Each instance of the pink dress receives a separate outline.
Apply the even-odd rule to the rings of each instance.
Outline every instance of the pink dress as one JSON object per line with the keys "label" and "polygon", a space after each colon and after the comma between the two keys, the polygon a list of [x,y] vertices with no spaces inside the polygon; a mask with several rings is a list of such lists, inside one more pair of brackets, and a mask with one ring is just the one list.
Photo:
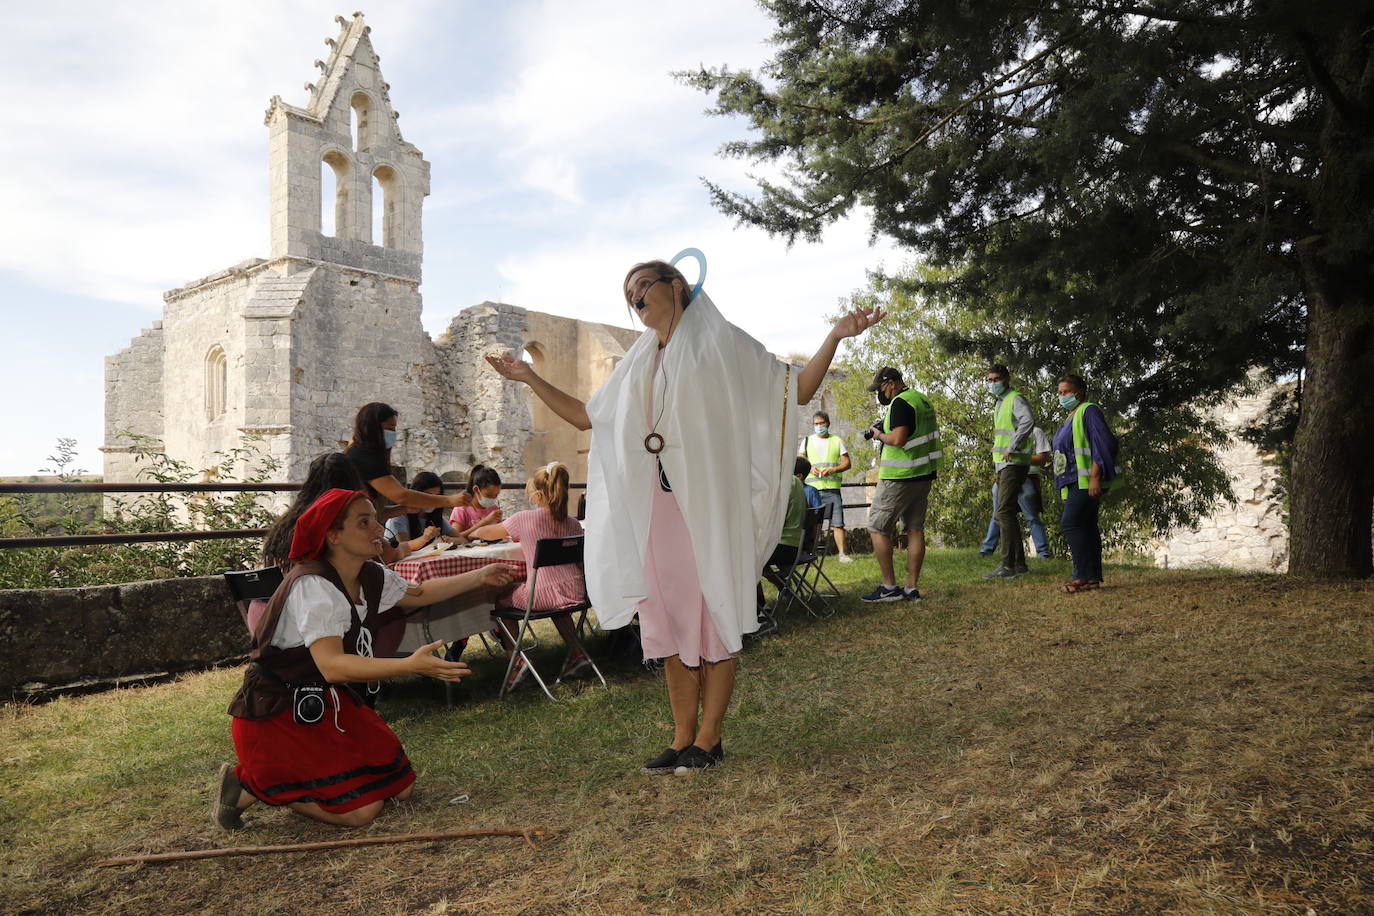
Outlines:
{"label": "pink dress", "polygon": [[[583,528],[577,519],[570,516],[561,523],[556,521],[548,510],[543,508],[519,511],[503,522],[508,533],[520,543],[527,567],[532,569],[537,541],[542,538],[569,537],[583,534]],[[585,601],[585,581],[580,567],[569,565],[544,568],[539,571],[535,607],[540,610],[575,606]],[[528,598],[528,579],[506,595],[499,598],[496,603],[499,607],[525,608]]]}
{"label": "pink dress", "polygon": [[[637,606],[643,652],[646,659],[678,656],[684,666],[695,668],[703,661],[719,662],[733,657],[718,636],[702,593],[689,532],[674,494],[663,490],[656,472],[651,483],[652,503],[644,571],[648,594]],[[653,387],[651,383],[648,401],[649,425],[653,425]],[[655,373],[662,356],[661,349],[655,359]]]}

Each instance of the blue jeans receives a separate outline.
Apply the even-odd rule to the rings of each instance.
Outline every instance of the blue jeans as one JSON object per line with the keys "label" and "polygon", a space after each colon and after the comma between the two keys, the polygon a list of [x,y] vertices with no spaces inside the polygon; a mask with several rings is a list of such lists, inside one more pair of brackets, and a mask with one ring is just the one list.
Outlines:
{"label": "blue jeans", "polygon": [[1102,543],[1099,525],[1100,499],[1094,500],[1085,489],[1080,489],[1075,482],[1068,486],[1061,522],[1062,528],[1070,549],[1072,558],[1072,579],[1103,581],[1102,558]]}
{"label": "blue jeans", "polygon": [[[1028,475],[1017,501],[1027,521],[1032,541],[1037,555],[1042,558],[1048,558],[1050,554],[1046,530],[1042,517],[1040,493],[1040,477]],[[994,482],[992,493],[994,516],[990,521],[985,538],[980,547],[981,553],[991,553],[997,549],[1000,539],[1000,531],[995,515],[998,497],[998,488]]]}

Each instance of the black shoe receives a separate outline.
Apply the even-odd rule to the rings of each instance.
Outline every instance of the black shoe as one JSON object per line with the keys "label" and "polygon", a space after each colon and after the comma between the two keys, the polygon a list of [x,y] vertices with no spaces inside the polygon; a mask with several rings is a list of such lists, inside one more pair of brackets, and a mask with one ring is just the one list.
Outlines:
{"label": "black shoe", "polygon": [[234,768],[226,763],[221,765],[212,796],[212,818],[215,824],[223,829],[232,830],[245,827],[241,817],[243,809],[237,806],[241,793],[241,785],[235,774]]}
{"label": "black shoe", "polygon": [[675,775],[683,775],[692,771],[717,766],[724,760],[723,745],[719,743],[709,750],[705,750],[694,744],[683,750],[678,757],[677,766],[675,770]]}
{"label": "black shoe", "polygon": [[671,747],[664,748],[660,754],[646,762],[640,770],[645,774],[655,774],[672,773],[676,768],[682,752]]}
{"label": "black shoe", "polygon": [[1025,575],[1029,574],[1029,567],[1025,564],[1021,564],[1014,567],[1013,570],[1017,575]]}

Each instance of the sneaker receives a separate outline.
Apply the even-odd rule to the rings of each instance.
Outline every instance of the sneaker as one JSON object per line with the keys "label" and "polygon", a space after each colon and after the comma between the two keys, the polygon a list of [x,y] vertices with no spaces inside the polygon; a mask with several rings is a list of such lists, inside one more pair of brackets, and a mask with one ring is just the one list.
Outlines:
{"label": "sneaker", "polygon": [[709,750],[705,750],[694,744],[684,749],[678,757],[675,775],[683,775],[693,771],[717,766],[722,762],[724,757],[722,745],[719,743]]}
{"label": "sneaker", "polygon": [[580,659],[569,663],[560,675],[559,680],[564,681],[586,676],[592,669],[592,661],[586,656],[582,656]]}
{"label": "sneaker", "polygon": [[837,559],[838,562],[843,563],[850,563],[854,562],[853,558],[847,554],[840,554]]}
{"label": "sneaker", "polygon": [[228,830],[240,829],[244,826],[241,815],[243,810],[237,806],[242,790],[241,785],[234,772],[234,768],[226,763],[221,765],[212,800],[212,817],[215,824],[221,828]]}
{"label": "sneaker", "polygon": [[1029,570],[1028,566],[1024,564],[1021,564],[1014,567],[1013,571],[1018,575],[1025,575],[1029,574]]}
{"label": "sneaker", "polygon": [[676,770],[679,758],[682,752],[669,746],[655,757],[645,762],[641,769],[644,774],[656,774],[671,773]]}
{"label": "sneaker", "polygon": [[982,575],[983,579],[1007,579],[1014,578],[1018,575],[1014,570],[1004,567],[998,567],[998,568]]}
{"label": "sneaker", "polygon": [[918,588],[911,588],[909,589],[903,589],[903,596],[905,600],[912,601],[917,601],[921,600],[921,595]]}
{"label": "sneaker", "polygon": [[517,657],[512,670],[505,683],[505,692],[509,693],[515,689],[524,679],[530,670],[523,657]]}
{"label": "sneaker", "polygon": [[980,550],[979,555],[981,557],[987,557],[992,555],[994,551],[990,550]]}
{"label": "sneaker", "polygon": [[902,588],[897,586],[889,587],[880,584],[874,591],[868,594],[861,596],[861,600],[871,603],[882,602],[888,602],[904,600],[904,592]]}

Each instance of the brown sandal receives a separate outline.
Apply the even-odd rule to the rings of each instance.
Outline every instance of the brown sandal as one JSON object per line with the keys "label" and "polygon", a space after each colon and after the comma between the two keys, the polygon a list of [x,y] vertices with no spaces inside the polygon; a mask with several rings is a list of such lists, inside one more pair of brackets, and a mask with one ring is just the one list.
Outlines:
{"label": "brown sandal", "polygon": [[1062,586],[1065,593],[1072,594],[1098,588],[1102,584],[1097,580],[1089,580],[1075,579],[1067,582]]}

